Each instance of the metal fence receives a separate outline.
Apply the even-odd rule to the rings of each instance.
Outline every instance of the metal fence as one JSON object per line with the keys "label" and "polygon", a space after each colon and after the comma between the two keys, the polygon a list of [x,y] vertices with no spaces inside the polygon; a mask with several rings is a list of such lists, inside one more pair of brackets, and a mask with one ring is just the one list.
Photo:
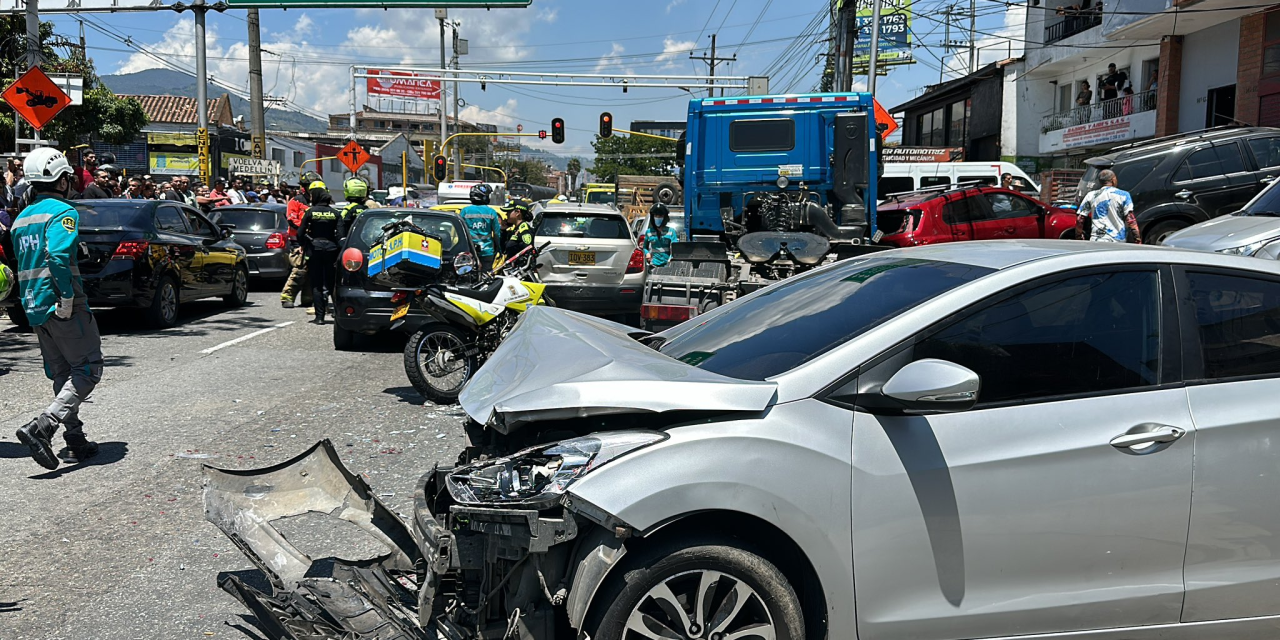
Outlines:
{"label": "metal fence", "polygon": [[1045,27],[1044,38],[1044,44],[1050,44],[1085,31],[1102,23],[1101,6],[1091,9],[1075,10],[1079,13],[1063,15],[1061,19]]}
{"label": "metal fence", "polygon": [[1156,106],[1156,89],[1130,95],[1124,95],[1120,97],[1070,109],[1045,116],[1041,122],[1041,133],[1045,133],[1097,121],[1154,110]]}

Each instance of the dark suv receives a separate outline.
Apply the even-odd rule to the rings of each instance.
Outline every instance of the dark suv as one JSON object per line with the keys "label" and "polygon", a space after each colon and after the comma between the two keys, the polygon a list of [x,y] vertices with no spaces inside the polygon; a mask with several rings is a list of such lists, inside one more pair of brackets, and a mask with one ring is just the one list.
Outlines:
{"label": "dark suv", "polygon": [[1176,135],[1117,147],[1108,154],[1086,160],[1087,170],[1082,178],[1076,200],[1077,205],[1087,192],[1097,188],[1097,176],[1102,169],[1110,169],[1116,172],[1120,188],[1132,194],[1137,219],[1145,243],[1157,244],[1176,231],[1218,216],[1237,211],[1273,179],[1280,176],[1280,129],[1260,127],[1218,127],[1212,129]]}

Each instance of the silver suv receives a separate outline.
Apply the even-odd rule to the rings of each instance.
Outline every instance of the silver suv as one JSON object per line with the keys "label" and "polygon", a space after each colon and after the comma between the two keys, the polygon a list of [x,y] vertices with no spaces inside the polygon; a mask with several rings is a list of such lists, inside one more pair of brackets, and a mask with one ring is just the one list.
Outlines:
{"label": "silver suv", "polygon": [[574,203],[553,203],[541,212],[535,232],[535,247],[550,241],[550,247],[539,254],[540,276],[556,306],[595,315],[620,317],[628,321],[638,319],[645,278],[644,254],[639,249],[625,217],[612,206]]}
{"label": "silver suv", "polygon": [[[420,624],[451,640],[472,638],[951,640],[978,638],[1274,638],[1280,621],[1280,493],[1275,487],[1280,390],[1280,269],[1271,261],[1121,244],[1005,240],[896,250],[843,261],[782,282],[639,343],[608,323],[555,309],[533,308],[465,390],[460,403],[478,426],[468,464],[429,471],[418,495],[411,531],[380,504],[360,478],[342,470],[330,445],[263,473],[212,472],[209,515],[269,568],[280,595],[266,596],[230,580],[224,587],[283,624],[358,614],[385,633],[341,637],[421,637]],[[307,508],[339,515],[379,535],[390,552],[374,560],[337,564],[335,582],[306,576],[311,563],[266,523]]]}

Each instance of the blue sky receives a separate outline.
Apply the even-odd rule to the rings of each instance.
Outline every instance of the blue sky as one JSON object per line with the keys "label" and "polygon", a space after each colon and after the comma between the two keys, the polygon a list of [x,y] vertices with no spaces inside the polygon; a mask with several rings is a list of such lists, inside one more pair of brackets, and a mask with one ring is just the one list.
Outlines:
{"label": "blue sky", "polygon": [[[706,72],[706,64],[689,60],[689,50],[705,56],[711,32],[718,33],[718,55],[737,55],[737,61],[717,67],[719,75],[758,75],[770,71],[772,92],[807,92],[818,82],[827,33],[826,0],[594,0],[535,0],[528,9],[451,10],[450,17],[461,21],[460,36],[470,42],[470,54],[462,58],[462,67],[531,71],[685,75]],[[347,112],[350,65],[439,64],[439,28],[431,9],[310,9],[306,10],[263,10],[264,85],[268,95],[282,96],[317,114]],[[508,126],[523,124],[526,132],[546,128],[553,117],[564,117],[568,130],[566,145],[527,139],[527,143],[567,155],[588,155],[599,112],[611,110],[620,128],[637,119],[684,119],[689,95],[680,90],[591,88],[504,86],[489,84],[483,93],[477,85],[463,85],[464,119]],[[92,14],[85,32],[90,54],[102,75],[169,65],[194,69],[193,21],[190,14],[156,13]],[[914,56],[923,63],[896,69],[879,83],[879,100],[888,107],[919,94],[925,84],[938,82],[940,58],[951,62],[940,47],[943,32],[938,17],[946,0],[916,0],[915,34],[920,46]],[[209,72],[218,80],[247,91],[246,26],[243,9],[209,14]],[[1017,27],[1021,15],[992,0],[979,2],[979,30],[994,34]],[[59,34],[76,37],[81,25],[72,17],[49,15]],[[1005,56],[1004,44],[983,49],[983,62]],[[132,46],[104,33],[94,26],[130,39]],[[804,46],[793,46],[794,37],[805,34]],[[978,44],[995,44],[990,36]]]}

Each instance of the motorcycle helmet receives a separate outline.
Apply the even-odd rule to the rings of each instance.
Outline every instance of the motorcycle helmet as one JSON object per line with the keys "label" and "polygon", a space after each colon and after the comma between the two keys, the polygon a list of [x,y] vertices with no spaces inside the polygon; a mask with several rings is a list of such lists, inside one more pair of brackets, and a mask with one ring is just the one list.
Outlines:
{"label": "motorcycle helmet", "polygon": [[368,185],[365,181],[359,178],[353,177],[346,180],[343,185],[344,193],[344,197],[350,200],[362,200],[366,198],[369,190]]}
{"label": "motorcycle helmet", "polygon": [[0,264],[0,302],[9,297],[12,292],[16,289],[16,279],[12,270],[4,264]]}
{"label": "motorcycle helmet", "polygon": [[[655,228],[665,225],[669,218],[669,208],[664,204],[658,202],[651,206],[649,211],[650,221],[650,225]],[[657,221],[661,218],[661,222]]]}
{"label": "motorcycle helmet", "polygon": [[28,183],[50,183],[55,182],[63,175],[73,174],[73,169],[62,152],[50,147],[41,147],[30,152],[23,161],[23,170]]}
{"label": "motorcycle helmet", "polygon": [[306,171],[299,178],[299,183],[303,190],[308,190],[311,183],[320,179],[319,175],[311,171]]}
{"label": "motorcycle helmet", "polygon": [[487,184],[482,183],[472,187],[469,192],[469,198],[471,203],[475,205],[488,205],[493,191],[491,187]]}

